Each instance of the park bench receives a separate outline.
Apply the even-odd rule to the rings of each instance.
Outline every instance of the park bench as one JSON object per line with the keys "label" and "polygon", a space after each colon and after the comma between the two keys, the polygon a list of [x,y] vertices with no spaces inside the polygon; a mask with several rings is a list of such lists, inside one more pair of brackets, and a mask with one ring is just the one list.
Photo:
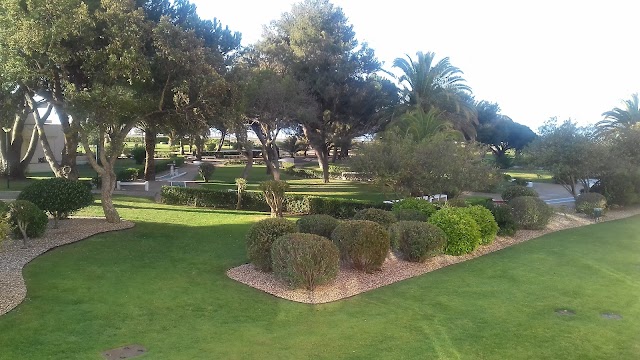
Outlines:
{"label": "park bench", "polygon": [[131,182],[117,181],[116,185],[116,189],[118,190],[122,190],[121,186],[144,186],[144,191],[149,191],[149,183],[148,181],[142,182]]}

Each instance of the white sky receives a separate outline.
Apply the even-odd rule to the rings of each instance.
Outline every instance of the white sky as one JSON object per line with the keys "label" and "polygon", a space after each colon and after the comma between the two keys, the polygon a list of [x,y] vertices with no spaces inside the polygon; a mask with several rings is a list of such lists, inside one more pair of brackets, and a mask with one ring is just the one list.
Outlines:
{"label": "white sky", "polygon": [[[332,0],[335,5],[342,7],[354,28],[358,40],[368,42],[388,70],[394,58],[421,51],[434,51],[438,59],[448,56],[452,64],[462,70],[477,99],[483,99],[500,103],[502,113],[535,129],[550,117],[557,116],[562,120],[570,117],[583,124],[598,122],[603,112],[620,105],[621,100],[640,90],[640,54],[637,16],[640,10],[640,2],[633,0],[580,1],[574,0],[540,0],[536,1],[462,0],[437,1],[397,0],[391,2],[355,0]],[[292,0],[238,0],[230,1],[208,0],[191,0],[197,5],[200,16],[204,18],[216,17],[231,29],[242,33],[244,46],[260,39],[263,26],[291,9]]]}

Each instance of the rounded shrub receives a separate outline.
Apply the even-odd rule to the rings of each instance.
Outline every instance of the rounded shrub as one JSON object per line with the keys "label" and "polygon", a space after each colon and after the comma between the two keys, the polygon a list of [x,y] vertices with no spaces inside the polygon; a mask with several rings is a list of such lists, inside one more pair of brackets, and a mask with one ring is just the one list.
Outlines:
{"label": "rounded shrub", "polygon": [[575,205],[576,212],[583,213],[589,215],[593,215],[594,208],[598,208],[605,209],[607,205],[607,200],[605,196],[601,194],[589,192],[590,193],[584,193],[579,195],[576,200]]}
{"label": "rounded shrub", "polygon": [[313,215],[307,215],[300,218],[297,222],[297,227],[299,232],[302,233],[314,234],[328,238],[330,238],[332,232],[339,225],[339,220],[329,215],[319,214],[315,214]]}
{"label": "rounded shrub", "polygon": [[0,218],[5,218],[8,213],[10,209],[9,205],[5,202],[1,200],[0,201]]}
{"label": "rounded shrub", "polygon": [[198,168],[199,174],[205,182],[210,182],[208,181],[212,179],[213,174],[215,170],[215,166],[214,164],[209,162],[206,162],[201,164]]}
{"label": "rounded shrub", "polygon": [[79,181],[62,178],[52,178],[34,182],[26,186],[18,196],[17,199],[30,201],[46,212],[52,215],[55,220],[57,226],[57,220],[65,217],[79,210],[92,204],[94,200],[93,196],[89,188],[83,183]]}
{"label": "rounded shrub", "polygon": [[493,215],[495,220],[499,227],[497,235],[504,236],[512,236],[516,233],[517,225],[514,220],[511,211],[510,207],[506,205],[496,204],[489,205],[489,209]]}
{"label": "rounded shrub", "polygon": [[523,196],[538,197],[538,193],[532,188],[529,188],[525,186],[517,185],[511,185],[504,190],[501,195],[503,200],[509,202],[514,198]]}
{"label": "rounded shrub", "polygon": [[271,271],[271,247],[273,242],[279,237],[287,234],[296,232],[296,224],[283,218],[270,218],[259,221],[251,226],[246,236],[247,255],[254,266],[263,271]]}
{"label": "rounded shrub", "polygon": [[283,235],[275,240],[271,248],[272,268],[275,276],[281,279],[294,288],[303,287],[313,291],[315,287],[329,282],[337,277],[339,266],[339,251],[335,244],[325,237],[313,234],[297,233]]}
{"label": "rounded shrub", "polygon": [[381,225],[386,229],[392,224],[396,222],[396,218],[392,212],[374,208],[368,208],[357,211],[352,220],[366,220],[375,222]]}
{"label": "rounded shrub", "polygon": [[145,147],[135,144],[133,148],[132,148],[130,152],[136,164],[139,165],[143,164],[146,158],[146,151]]}
{"label": "rounded shrub", "polygon": [[395,211],[401,209],[410,209],[417,210],[423,213],[427,218],[437,211],[437,207],[432,203],[426,200],[419,198],[406,198],[401,201],[394,203],[392,210]]}
{"label": "rounded shrub", "polygon": [[418,221],[425,222],[428,217],[422,212],[418,210],[414,209],[404,209],[394,209],[392,212],[398,221]]}
{"label": "rounded shrub", "polygon": [[511,200],[509,204],[513,218],[518,228],[535,230],[544,228],[549,222],[553,213],[553,209],[542,200],[537,197],[529,196],[521,196]]}
{"label": "rounded shrub", "polygon": [[476,223],[479,227],[481,236],[481,244],[488,244],[492,243],[496,236],[498,231],[499,227],[491,211],[483,206],[475,205],[464,208],[464,211],[473,218]]}
{"label": "rounded shrub", "polygon": [[16,200],[9,204],[9,221],[13,228],[14,235],[21,237],[36,238],[41,236],[45,233],[48,222],[48,218],[45,212],[32,202],[25,200]]}
{"label": "rounded shrub", "polygon": [[445,233],[438,227],[429,223],[417,221],[399,221],[390,227],[389,232],[391,241],[394,245],[408,261],[417,262],[423,262],[428,258],[442,253],[447,241]]}
{"label": "rounded shrub", "polygon": [[363,270],[367,272],[371,272],[380,269],[389,251],[390,245],[390,239],[387,230],[381,225],[372,221],[364,220],[352,220],[342,222],[336,227],[331,236],[331,240],[335,243],[340,251],[342,259],[349,262],[357,269]]}
{"label": "rounded shrub", "polygon": [[445,253],[451,255],[461,255],[469,253],[476,249],[481,242],[481,235],[479,226],[472,217],[467,213],[465,208],[447,207],[437,212],[429,218],[429,222],[443,230],[447,237],[447,244],[445,249]]}

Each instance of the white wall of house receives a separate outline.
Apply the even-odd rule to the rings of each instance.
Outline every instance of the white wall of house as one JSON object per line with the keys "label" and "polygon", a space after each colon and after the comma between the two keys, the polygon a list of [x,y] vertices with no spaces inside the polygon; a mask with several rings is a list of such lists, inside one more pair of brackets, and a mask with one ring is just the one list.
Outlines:
{"label": "white wall of house", "polygon": [[[45,133],[52,150],[55,156],[56,160],[60,161],[62,152],[64,148],[64,133],[63,135],[61,124],[48,121],[44,125]],[[49,165],[44,158],[44,152],[40,143],[38,140],[36,149],[33,157],[27,168],[27,172],[41,172],[50,171],[51,169]],[[21,154],[23,155],[26,153],[35,123],[35,121],[32,115],[27,118],[23,132],[23,144]]]}

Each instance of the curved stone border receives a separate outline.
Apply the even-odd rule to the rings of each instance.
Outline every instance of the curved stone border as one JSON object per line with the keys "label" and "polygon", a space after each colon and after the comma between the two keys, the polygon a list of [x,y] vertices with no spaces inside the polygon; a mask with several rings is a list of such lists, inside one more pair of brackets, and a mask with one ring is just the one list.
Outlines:
{"label": "curved stone border", "polygon": [[52,228],[53,222],[49,222],[49,227],[43,237],[30,240],[28,249],[21,249],[21,240],[6,240],[0,247],[0,316],[10,311],[20,304],[26,297],[27,291],[22,272],[23,267],[35,258],[51,249],[85,239],[96,234],[132,228],[135,224],[126,220],[116,224],[107,223],[104,218],[72,218],[65,220],[61,220],[57,229]]}
{"label": "curved stone border", "polygon": [[[545,230],[521,230],[513,237],[498,237],[492,244],[480,247],[472,253],[461,256],[440,255],[430,259],[423,263],[413,263],[398,259],[392,255],[388,257],[380,271],[369,274],[352,269],[343,267],[334,281],[328,284],[318,287],[313,291],[298,289],[292,290],[274,277],[272,273],[266,273],[258,270],[250,264],[245,264],[228,270],[227,275],[232,279],[244,284],[281,298],[297,302],[315,304],[333,302],[387,285],[481,256],[553,232],[593,224],[593,220],[582,215],[572,214],[562,215],[556,214]],[[640,214],[640,207],[634,209],[611,211],[600,221],[609,221],[628,217]]]}

